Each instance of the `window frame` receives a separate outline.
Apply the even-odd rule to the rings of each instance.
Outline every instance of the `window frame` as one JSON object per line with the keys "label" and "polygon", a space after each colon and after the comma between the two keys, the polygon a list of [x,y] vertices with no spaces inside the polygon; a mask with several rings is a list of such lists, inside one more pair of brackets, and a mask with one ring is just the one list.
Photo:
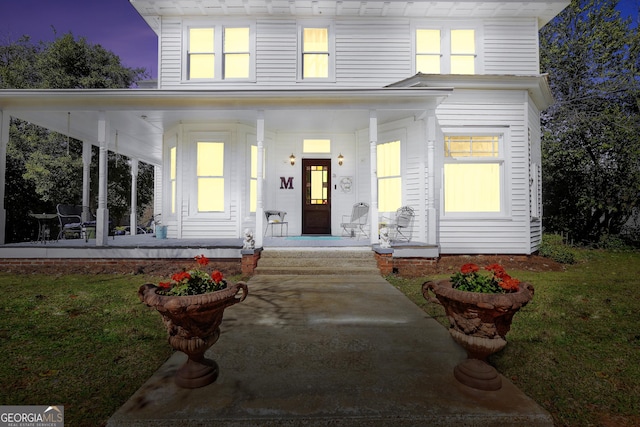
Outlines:
{"label": "window frame", "polygon": [[[442,129],[442,139],[439,150],[442,154],[443,163],[441,170],[441,175],[440,214],[443,219],[502,219],[507,218],[510,214],[510,195],[511,191],[508,178],[510,173],[508,158],[508,151],[511,139],[509,129],[507,128],[495,128],[480,127],[476,128],[460,128]],[[482,211],[454,212],[448,212],[445,208],[446,202],[445,197],[446,183],[445,164],[497,164],[499,168],[500,209],[496,212]],[[447,157],[445,154],[445,140],[447,136],[464,136],[468,137],[481,136],[498,136],[498,155],[494,157],[489,156],[483,157],[468,157],[464,156],[460,157]]]}
{"label": "window frame", "polygon": [[[399,156],[399,175],[392,175],[381,177],[377,171],[378,167],[376,163],[376,184],[378,188],[377,196],[378,198],[377,202],[380,214],[388,214],[390,215],[396,212],[398,208],[402,207],[405,203],[403,166],[405,163],[404,154],[405,156],[404,144],[405,138],[403,132],[387,132],[379,138],[376,147],[376,161],[378,161],[378,146],[394,142],[398,142],[400,151]],[[399,178],[399,182],[400,202],[397,208],[390,210],[382,210],[380,200],[380,182],[391,178]]]}
{"label": "window frame", "polygon": [[[231,133],[222,131],[213,131],[211,132],[191,132],[188,137],[189,165],[189,191],[189,217],[193,218],[214,219],[230,219],[231,215],[230,209],[231,203],[231,160]],[[197,150],[198,142],[220,142],[224,144],[223,173],[225,198],[223,211],[199,211],[198,200]]]}
{"label": "window frame", "polygon": [[481,25],[458,21],[443,22],[424,22],[412,23],[411,34],[412,51],[411,62],[412,70],[414,74],[418,74],[417,65],[417,59],[418,55],[417,48],[417,30],[436,30],[440,31],[440,75],[447,75],[451,74],[451,61],[452,57],[451,38],[451,32],[455,30],[473,30],[475,39],[474,68],[474,74],[462,74],[465,75],[479,75],[484,73],[483,60],[482,43],[483,37]]}
{"label": "window frame", "polygon": [[[160,219],[165,223],[170,220],[176,220],[181,204],[178,196],[179,192],[179,169],[180,154],[178,148],[178,140],[177,136],[173,136],[167,140],[165,147],[165,167],[163,171],[165,178],[164,182],[169,183],[162,191],[163,195],[163,217]],[[174,151],[175,159],[175,170],[172,171],[172,151]],[[175,178],[172,178],[172,172],[175,174]]]}
{"label": "window frame", "polygon": [[[193,21],[183,22],[182,68],[182,83],[210,83],[233,82],[256,82],[256,37],[255,22],[243,20],[217,21]],[[249,72],[247,78],[227,78],[224,73],[225,65],[224,35],[227,28],[249,28]],[[189,65],[190,63],[190,54],[189,50],[190,40],[190,30],[198,28],[209,29],[214,29],[214,48],[213,52],[215,60],[214,65],[214,78],[191,78]]]}
{"label": "window frame", "polygon": [[[336,67],[335,60],[336,55],[335,44],[335,31],[334,22],[327,20],[301,20],[297,22],[297,74],[296,81],[299,83],[314,83],[335,82],[335,71]],[[304,77],[304,71],[303,67],[305,51],[303,50],[304,46],[303,33],[305,28],[326,28],[328,32],[328,77]]]}

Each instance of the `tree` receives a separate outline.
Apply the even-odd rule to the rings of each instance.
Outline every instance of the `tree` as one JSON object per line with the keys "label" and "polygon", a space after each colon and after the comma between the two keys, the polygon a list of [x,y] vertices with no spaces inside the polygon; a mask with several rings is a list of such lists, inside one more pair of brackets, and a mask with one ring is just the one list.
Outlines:
{"label": "tree", "polygon": [[623,20],[615,8],[617,0],[574,0],[565,10],[542,29],[540,35],[542,71],[550,74],[551,89],[557,102],[542,115],[543,189],[544,219],[547,230],[568,232],[576,239],[586,243],[597,242],[604,236],[617,234],[640,204],[640,114],[638,100],[639,37],[630,20]]}
{"label": "tree", "polygon": [[[12,119],[10,127],[10,143],[7,150],[6,193],[7,221],[6,242],[29,240],[33,238],[33,225],[27,214],[29,210],[36,212],[53,212],[57,203],[80,204],[82,183],[82,144],[78,141],[19,120]],[[33,44],[26,35],[16,42],[0,46],[0,88],[26,89],[31,88],[128,88],[147,76],[144,69],[123,68],[118,57],[100,46],[88,44],[84,38],[75,39],[69,32],[50,43]],[[108,204],[114,207],[112,219],[117,223],[128,208],[130,193],[130,167],[128,161],[110,152],[108,165],[109,173]],[[142,208],[153,199],[152,190],[141,188],[138,192],[138,206]],[[139,182],[147,183],[153,176],[152,166],[146,165],[140,168]],[[92,168],[92,182],[97,183],[97,168]],[[92,209],[97,206],[97,192],[93,191]]]}

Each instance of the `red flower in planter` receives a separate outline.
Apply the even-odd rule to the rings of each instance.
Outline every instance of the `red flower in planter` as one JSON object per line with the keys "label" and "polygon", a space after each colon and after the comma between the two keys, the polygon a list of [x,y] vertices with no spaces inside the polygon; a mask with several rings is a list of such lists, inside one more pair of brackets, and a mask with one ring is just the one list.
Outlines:
{"label": "red flower in planter", "polygon": [[179,296],[196,295],[221,290],[227,288],[227,283],[222,273],[215,269],[211,275],[201,269],[209,264],[209,259],[203,255],[194,256],[197,265],[195,269],[179,271],[171,276],[172,282],[162,282],[158,284],[159,292],[164,295],[172,295]]}
{"label": "red flower in planter", "polygon": [[509,276],[503,266],[499,264],[490,264],[483,269],[490,272],[490,275],[485,274],[481,274],[480,268],[475,264],[469,263],[463,265],[459,272],[455,273],[451,278],[452,288],[464,291],[487,293],[497,293],[514,292],[518,290],[520,281]]}
{"label": "red flower in planter", "polygon": [[461,273],[464,274],[469,274],[480,271],[479,270],[479,268],[476,264],[471,263],[465,264],[461,267]]}

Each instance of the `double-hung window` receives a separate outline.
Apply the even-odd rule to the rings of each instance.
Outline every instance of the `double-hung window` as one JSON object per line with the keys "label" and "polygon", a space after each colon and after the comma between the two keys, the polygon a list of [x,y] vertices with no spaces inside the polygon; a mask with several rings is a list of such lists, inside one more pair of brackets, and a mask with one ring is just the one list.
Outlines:
{"label": "double-hung window", "polygon": [[229,80],[252,80],[255,75],[255,32],[252,25],[218,25],[214,26],[189,26],[186,31],[187,44],[186,55],[186,67],[185,72],[187,79],[191,81],[206,80],[210,81]]}
{"label": "double-hung window", "polygon": [[298,73],[300,80],[330,80],[334,78],[334,36],[331,24],[324,24],[316,25],[312,23],[306,23],[299,26],[299,35],[300,57]]}
{"label": "double-hung window", "polygon": [[378,208],[380,212],[395,212],[402,204],[402,189],[401,166],[401,144],[400,139],[388,142],[377,144],[377,167],[378,189]]}
{"label": "double-hung window", "polygon": [[425,28],[415,28],[414,48],[415,52],[415,71],[427,74],[474,74],[478,73],[477,58],[477,33],[476,29],[460,28]]}
{"label": "double-hung window", "polygon": [[225,146],[224,142],[220,141],[200,140],[196,142],[196,165],[197,209],[197,213],[212,212],[225,212],[225,196],[224,156]]}
{"label": "double-hung window", "polygon": [[504,136],[500,134],[445,134],[444,141],[444,215],[454,215],[472,213],[497,214],[504,212],[504,165],[503,154]]}

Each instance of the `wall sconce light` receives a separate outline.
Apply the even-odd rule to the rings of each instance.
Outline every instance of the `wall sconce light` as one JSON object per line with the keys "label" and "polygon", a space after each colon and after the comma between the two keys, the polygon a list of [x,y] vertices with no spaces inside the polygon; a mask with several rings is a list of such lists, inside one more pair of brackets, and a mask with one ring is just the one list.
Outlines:
{"label": "wall sconce light", "polygon": [[289,156],[289,160],[292,167],[293,166],[295,165],[295,161],[296,159],[293,153]]}
{"label": "wall sconce light", "polygon": [[338,157],[338,163],[341,167],[343,165],[344,157],[341,153],[340,153]]}

